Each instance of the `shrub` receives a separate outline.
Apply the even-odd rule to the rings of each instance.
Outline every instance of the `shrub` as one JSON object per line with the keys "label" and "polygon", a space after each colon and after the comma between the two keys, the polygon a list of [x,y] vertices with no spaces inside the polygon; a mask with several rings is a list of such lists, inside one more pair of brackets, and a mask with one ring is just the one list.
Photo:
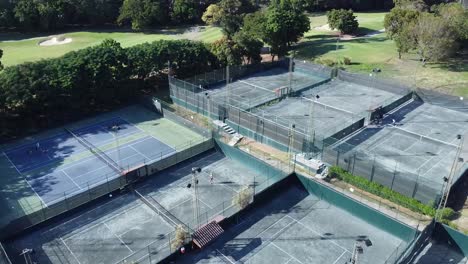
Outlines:
{"label": "shrub", "polygon": [[172,250],[176,250],[184,244],[186,239],[188,235],[187,231],[185,230],[183,226],[179,225],[178,227],[177,225],[175,232],[175,236],[173,240],[171,242],[171,248]]}
{"label": "shrub", "polygon": [[253,194],[252,188],[248,187],[250,186],[245,186],[244,188],[240,190],[240,192],[236,195],[234,197],[232,202],[233,204],[241,209],[243,209],[251,202]]}
{"label": "shrub", "polygon": [[316,63],[325,65],[329,67],[331,67],[335,66],[336,62],[334,60],[325,58],[323,59],[316,59],[315,61]]}
{"label": "shrub", "polygon": [[[433,217],[435,216],[436,210],[432,206],[424,204],[417,200],[403,195],[388,188],[378,183],[370,181],[364,178],[357,176],[353,175],[339,167],[334,166],[329,169],[331,177],[337,178],[361,189],[368,192],[388,200],[411,210],[420,213]],[[450,210],[446,210],[444,215],[454,215],[450,214]]]}
{"label": "shrub", "polygon": [[351,65],[351,58],[347,57],[344,57],[343,62],[345,65]]}
{"label": "shrub", "polygon": [[452,219],[455,215],[455,211],[453,209],[449,208],[443,208],[442,210],[441,208],[440,214],[439,216],[441,220],[448,220]]}

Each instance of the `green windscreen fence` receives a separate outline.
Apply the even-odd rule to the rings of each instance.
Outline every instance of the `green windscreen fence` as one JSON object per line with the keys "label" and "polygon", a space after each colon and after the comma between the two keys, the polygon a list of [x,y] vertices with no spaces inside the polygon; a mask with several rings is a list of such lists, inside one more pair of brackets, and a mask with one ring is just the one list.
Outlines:
{"label": "green windscreen fence", "polygon": [[216,139],[216,144],[227,157],[234,160],[247,167],[256,173],[254,190],[256,194],[261,192],[277,182],[285,178],[292,173],[292,165],[285,163],[280,163],[275,167],[237,148],[228,145],[222,142],[218,139]]}
{"label": "green windscreen fence", "polygon": [[468,236],[446,225],[443,225],[443,227],[447,232],[463,253],[466,256],[468,256]]}
{"label": "green windscreen fence", "polygon": [[336,206],[339,207],[364,220],[368,223],[388,232],[408,242],[412,241],[417,236],[418,232],[417,230],[396,220],[391,218],[372,208],[340,193],[307,177],[297,173],[295,173],[307,191]]}

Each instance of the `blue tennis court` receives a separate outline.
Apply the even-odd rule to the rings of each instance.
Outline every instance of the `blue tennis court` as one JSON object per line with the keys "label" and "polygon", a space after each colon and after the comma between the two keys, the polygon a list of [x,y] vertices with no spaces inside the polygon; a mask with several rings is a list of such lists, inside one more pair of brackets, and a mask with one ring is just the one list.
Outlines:
{"label": "blue tennis court", "polygon": [[[7,150],[5,154],[19,173],[23,175],[30,186],[46,206],[64,199],[94,186],[100,185],[123,174],[127,170],[146,164],[152,163],[175,153],[175,149],[148,135],[130,123],[119,117],[115,117],[99,123],[66,131],[55,136]],[[90,145],[93,151],[89,150]]]}

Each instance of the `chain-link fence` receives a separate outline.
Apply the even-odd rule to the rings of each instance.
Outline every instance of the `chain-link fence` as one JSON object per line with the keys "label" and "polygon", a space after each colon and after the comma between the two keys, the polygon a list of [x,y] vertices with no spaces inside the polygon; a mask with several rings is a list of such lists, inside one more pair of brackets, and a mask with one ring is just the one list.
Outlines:
{"label": "chain-link fence", "polygon": [[[346,146],[341,141],[339,150],[334,148],[334,144],[364,126],[366,118],[377,118],[376,116],[363,114],[342,123],[334,127],[327,128],[326,134],[317,134],[307,126],[300,125],[305,119],[297,121],[282,117],[273,115],[257,107],[253,112],[236,104],[221,103],[211,98],[200,95],[195,92],[198,88],[186,82],[171,78],[170,82],[171,96],[174,102],[191,110],[214,119],[222,120],[241,134],[262,143],[267,144],[283,151],[305,152],[322,159],[326,164],[338,166],[354,174],[378,183],[407,196],[428,203],[436,201],[440,195],[442,184],[423,177],[418,172],[402,170],[395,159],[393,162],[382,156],[361,151],[355,151],[356,146],[352,145]],[[389,100],[384,106],[384,112],[389,112],[410,99],[413,95],[411,89],[405,86],[393,85],[389,82],[375,79],[370,77],[338,71],[338,78],[348,81],[384,90],[398,95],[398,99]],[[315,70],[318,66],[312,66],[311,70]],[[329,72],[326,68],[323,72]],[[299,67],[306,67],[304,64]]]}
{"label": "chain-link fence", "polygon": [[1,242],[0,245],[0,264],[12,264],[12,263],[9,258]]}
{"label": "chain-link fence", "polygon": [[[278,163],[277,166],[272,166],[259,159],[240,150],[229,146],[221,141],[222,137],[219,132],[213,132],[217,142],[216,147],[228,157],[240,163],[249,168],[256,173],[262,176],[262,179],[252,177],[251,181],[246,186],[252,189],[252,200],[249,202],[252,203],[257,195],[262,193],[275,184],[289,176],[292,172],[292,167],[290,163]],[[131,255],[115,264],[133,263],[136,262],[140,264],[148,264],[157,263],[164,260],[181,248],[171,246],[176,236],[176,231],[174,231],[157,239],[144,248],[135,252]],[[238,213],[241,209],[234,201],[234,197],[225,197],[226,199],[217,205],[200,213],[197,218],[183,224],[187,229],[188,236],[186,238],[186,243],[190,241],[192,232],[209,223],[216,218],[226,219],[232,217]],[[169,218],[170,212],[166,212]]]}
{"label": "chain-link fence", "polygon": [[74,189],[69,191],[65,190],[62,194],[57,196],[54,200],[46,205],[42,203],[36,207],[29,209],[31,213],[25,214],[22,208],[16,208],[16,218],[8,223],[7,225],[2,227],[1,237],[8,237],[30,227],[85,204],[116,190],[124,188],[128,185],[142,178],[155,173],[213,148],[213,142],[212,138],[203,138],[199,140],[187,142],[174,147],[174,151],[167,153],[163,152],[159,153],[153,157],[138,162],[139,167],[130,167],[126,172],[121,175],[115,173],[100,175],[87,182],[84,190],[77,191]]}
{"label": "chain-link fence", "polygon": [[234,81],[242,77],[264,71],[274,68],[281,68],[288,69],[289,62],[288,58],[282,60],[266,63],[246,65],[235,65],[229,66],[224,69],[220,69],[209,72],[202,74],[196,75],[192,77],[184,79],[185,82],[192,84],[199,87],[208,88],[221,84],[226,82],[228,77],[230,82]]}

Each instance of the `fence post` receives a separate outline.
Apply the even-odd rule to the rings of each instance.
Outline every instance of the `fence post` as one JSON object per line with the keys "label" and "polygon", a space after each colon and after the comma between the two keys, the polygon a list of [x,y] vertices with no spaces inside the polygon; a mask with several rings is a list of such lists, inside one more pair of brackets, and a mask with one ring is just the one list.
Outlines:
{"label": "fence post", "polygon": [[149,264],[151,264],[151,254],[150,245],[147,246],[148,254]]}

